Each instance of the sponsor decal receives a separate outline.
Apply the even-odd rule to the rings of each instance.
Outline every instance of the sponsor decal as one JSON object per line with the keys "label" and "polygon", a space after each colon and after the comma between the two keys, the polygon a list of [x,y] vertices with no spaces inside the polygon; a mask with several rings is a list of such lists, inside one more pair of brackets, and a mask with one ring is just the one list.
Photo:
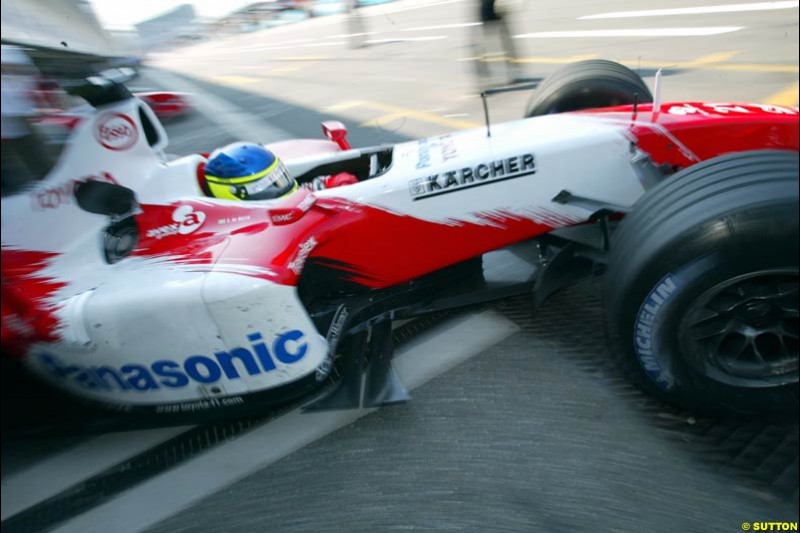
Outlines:
{"label": "sponsor decal", "polygon": [[798,108],[787,107],[769,104],[752,104],[756,107],[765,112],[777,114],[796,115],[799,113]]}
{"label": "sponsor decal", "polygon": [[331,350],[335,350],[341,335],[342,329],[349,315],[349,310],[344,304],[340,305],[335,314],[328,333],[326,339]]}
{"label": "sponsor decal", "polygon": [[187,235],[195,231],[204,223],[206,216],[204,212],[200,211],[194,211],[193,207],[189,205],[180,205],[175,210],[172,215],[174,223],[150,229],[146,233],[146,237],[159,239],[176,234]]}
{"label": "sponsor decal", "polygon": [[473,167],[466,167],[412,180],[409,184],[409,188],[413,201],[421,200],[467,189],[535,174],[536,173],[534,154],[523,154],[507,158],[479,164]]}
{"label": "sponsor decal", "polygon": [[316,197],[312,194],[308,194],[297,206],[297,208],[304,212],[308,211],[316,201]]}
{"label": "sponsor decal", "polygon": [[272,215],[271,219],[272,219],[273,223],[278,225],[289,222],[293,221],[296,215],[293,211],[288,211],[287,213],[281,214]]}
{"label": "sponsor decal", "polygon": [[665,390],[670,389],[674,384],[674,378],[668,369],[664,368],[656,352],[659,317],[659,312],[667,302],[671,299],[678,289],[677,278],[670,274],[663,278],[651,291],[647,296],[638,313],[635,324],[634,337],[634,348],[640,363],[645,372],[656,385]]}
{"label": "sponsor decal", "polygon": [[310,237],[308,240],[299,246],[297,257],[293,261],[289,263],[288,267],[297,275],[301,273],[304,265],[311,251],[315,248],[318,243],[314,237]]}
{"label": "sponsor decal", "polygon": [[349,310],[343,303],[337,310],[333,318],[326,338],[329,348],[325,359],[321,365],[317,368],[316,375],[317,382],[325,379],[331,371],[333,364],[333,356],[335,353],[347,319],[349,315]]}
{"label": "sponsor decal", "polygon": [[683,116],[689,115],[698,114],[705,116],[710,116],[710,113],[698,107],[694,106],[690,104],[686,104],[679,106],[672,106],[668,109],[668,113],[671,114]]}
{"label": "sponsor decal", "polygon": [[447,134],[440,137],[441,153],[442,159],[444,163],[451,159],[457,157],[458,153],[455,142],[452,135]]}
{"label": "sponsor decal", "polygon": [[454,139],[452,135],[447,134],[436,138],[432,141],[431,139],[422,139],[417,142],[417,159],[416,168],[421,169],[431,166],[431,161],[430,150],[432,146],[438,146],[440,149],[442,162],[446,162],[451,159],[457,157],[458,153]]}
{"label": "sponsor decal", "polygon": [[797,115],[799,111],[795,108],[769,104],[752,104],[742,105],[727,103],[704,103],[697,105],[692,104],[686,104],[676,105],[668,107],[668,114],[681,115],[679,116],[694,115],[711,116],[714,114],[720,114],[724,115],[733,114],[749,114],[758,111],[775,114]]}
{"label": "sponsor decal", "polygon": [[278,367],[276,360],[283,365],[291,365],[303,359],[308,349],[304,333],[299,330],[290,330],[275,337],[270,350],[259,332],[247,335],[251,347],[236,347],[228,351],[215,352],[213,356],[191,355],[181,360],[161,359],[147,365],[135,363],[119,365],[85,366],[66,363],[53,354],[41,352],[37,357],[39,362],[54,378],[67,381],[83,388],[98,391],[120,391],[143,392],[164,388],[171,389],[181,389],[188,386],[213,384],[223,379],[233,380],[275,371]]}
{"label": "sponsor decal", "polygon": [[425,168],[430,166],[430,150],[429,139],[425,138],[418,141],[418,160],[416,166],[417,169]]}
{"label": "sponsor decal", "polygon": [[115,151],[119,151],[126,150],[134,146],[138,138],[138,131],[135,122],[129,116],[119,113],[107,113],[99,117],[95,131],[95,138],[104,148]]}
{"label": "sponsor decal", "polygon": [[230,407],[242,405],[246,402],[241,396],[232,396],[230,397],[210,398],[196,401],[162,405],[156,406],[155,410],[157,414],[165,414],[188,413],[207,410],[217,408]]}
{"label": "sponsor decal", "polygon": [[273,225],[283,225],[291,223],[301,219],[312,206],[317,199],[308,189],[302,188],[295,195],[306,195],[295,207],[283,207],[275,209],[271,209],[267,212]]}
{"label": "sponsor decal", "polygon": [[218,219],[217,223],[220,225],[232,224],[236,223],[245,222],[252,218],[248,215],[247,216],[243,216],[223,218]]}
{"label": "sponsor decal", "polygon": [[31,197],[34,208],[38,210],[55,209],[65,204],[70,204],[74,196],[75,190],[79,184],[92,180],[103,181],[114,184],[118,184],[111,174],[107,172],[102,172],[96,176],[89,176],[78,179],[71,179],[63,184],[32,192]]}

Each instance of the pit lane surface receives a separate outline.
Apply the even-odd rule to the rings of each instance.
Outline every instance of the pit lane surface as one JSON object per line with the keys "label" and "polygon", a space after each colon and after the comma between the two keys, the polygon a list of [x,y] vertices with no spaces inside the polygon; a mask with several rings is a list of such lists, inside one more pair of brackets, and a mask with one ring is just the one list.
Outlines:
{"label": "pit lane surface", "polygon": [[[325,423],[277,411],[268,419],[198,427],[126,431],[113,420],[54,419],[22,402],[13,404],[17,416],[36,415],[32,430],[3,432],[3,529],[10,531],[262,531],[368,531],[397,530],[516,531],[741,531],[741,521],[798,520],[798,430],[796,421],[735,423],[700,419],[660,405],[628,386],[606,362],[597,287],[584,284],[553,297],[534,319],[527,301],[516,300],[398,331],[399,349],[419,363],[442,356],[442,349],[413,349],[426,341],[445,343],[459,363],[414,390],[412,403],[368,413],[355,412]],[[317,136],[322,118],[339,118],[350,126],[353,145],[361,146],[441,133],[483,122],[470,68],[470,26],[417,30],[412,28],[464,24],[472,20],[470,2],[445,1],[426,6],[407,0],[363,11],[375,44],[355,51],[331,36],[343,33],[345,21],[339,16],[202,45],[159,60],[136,84],[196,92],[198,112],[168,124],[172,154],[205,151],[240,137],[266,142],[292,136]],[[562,37],[521,39],[527,77],[541,78],[562,62],[590,55],[639,63],[650,86],[655,66],[666,66],[664,99],[758,100],[797,105],[797,9],[639,18],[578,19],[603,12],[687,6],[680,2],[558,6],[553,2],[539,2],[525,7],[512,22],[523,27],[515,33],[668,27],[743,27],[739,30],[702,37],[632,38]],[[492,98],[492,120],[519,118],[528,94],[517,94]],[[465,320],[474,320],[471,340],[451,331]],[[445,39],[400,40],[404,34]]]}
{"label": "pit lane surface", "polygon": [[[3,531],[173,531],[436,531],[729,531],[755,519],[797,521],[798,430],[796,421],[741,423],[703,419],[659,404],[630,387],[609,364],[603,345],[602,320],[597,284],[588,283],[560,292],[534,317],[525,297],[397,328],[400,375],[413,390],[413,402],[389,408],[311,415],[280,411],[270,418],[190,428],[166,428],[95,435],[35,464],[6,472],[6,440],[4,444],[4,509],[15,494],[37,492],[42,501],[3,521]],[[10,443],[16,447],[38,442],[30,438]],[[66,478],[76,484],[49,490]],[[115,455],[127,444],[129,457]],[[446,365],[431,371],[430,364]]]}

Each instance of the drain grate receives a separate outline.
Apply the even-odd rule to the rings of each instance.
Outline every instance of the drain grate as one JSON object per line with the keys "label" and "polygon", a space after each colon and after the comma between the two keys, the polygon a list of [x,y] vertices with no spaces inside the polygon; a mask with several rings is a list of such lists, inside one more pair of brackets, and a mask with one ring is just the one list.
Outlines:
{"label": "drain grate", "polygon": [[110,498],[166,470],[176,466],[213,447],[232,440],[253,427],[262,423],[266,419],[254,419],[203,426],[199,426],[123,462],[59,494],[29,508],[3,521],[2,528],[5,533],[44,531],[68,519],[99,505]]}
{"label": "drain grate", "polygon": [[687,447],[690,454],[705,465],[710,465],[718,472],[747,481],[753,489],[766,499],[797,501],[800,478],[798,471],[798,449],[800,445],[800,433],[797,421],[741,421],[696,417],[689,412],[663,403],[636,389],[616,368],[607,352],[603,330],[603,314],[598,280],[591,280],[556,294],[534,315],[530,298],[520,297],[499,302],[493,306],[525,331],[535,335],[537,340],[550,345],[562,356],[571,360],[580,370],[606,382],[614,393],[629,398],[629,403],[645,414],[645,419],[655,431]]}

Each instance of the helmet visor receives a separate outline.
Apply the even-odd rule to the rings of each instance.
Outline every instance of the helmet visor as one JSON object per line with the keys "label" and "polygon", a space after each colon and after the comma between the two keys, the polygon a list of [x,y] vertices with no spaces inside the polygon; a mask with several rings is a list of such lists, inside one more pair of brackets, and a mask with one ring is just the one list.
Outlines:
{"label": "helmet visor", "polygon": [[283,163],[279,162],[275,169],[266,175],[256,180],[243,185],[250,199],[267,199],[276,198],[284,195],[293,190],[294,182]]}

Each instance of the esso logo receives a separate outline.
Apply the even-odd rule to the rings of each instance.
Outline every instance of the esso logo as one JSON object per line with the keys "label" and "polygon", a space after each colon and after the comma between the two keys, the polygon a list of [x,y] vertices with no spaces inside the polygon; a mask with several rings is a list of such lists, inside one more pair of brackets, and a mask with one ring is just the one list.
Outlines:
{"label": "esso logo", "polygon": [[95,136],[98,142],[107,149],[116,151],[125,150],[132,147],[136,142],[138,138],[138,131],[134,122],[129,116],[117,113],[105,114],[99,118],[95,132]]}

